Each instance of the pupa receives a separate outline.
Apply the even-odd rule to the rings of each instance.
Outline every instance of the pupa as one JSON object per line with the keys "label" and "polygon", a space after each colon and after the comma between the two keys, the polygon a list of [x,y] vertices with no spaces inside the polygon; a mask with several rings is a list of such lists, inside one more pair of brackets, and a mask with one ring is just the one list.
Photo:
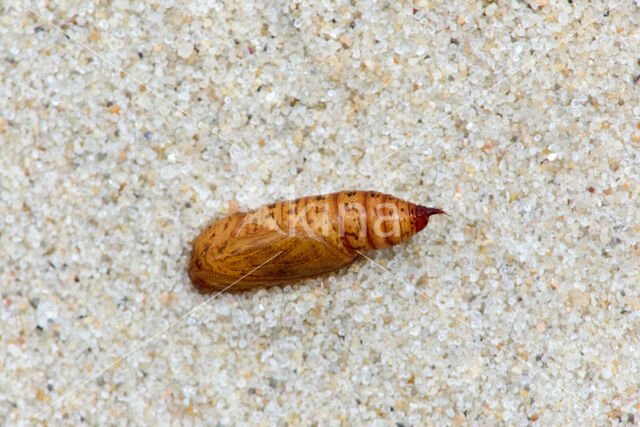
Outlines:
{"label": "pupa", "polygon": [[353,190],[276,202],[251,211],[235,213],[212,223],[194,240],[189,269],[189,276],[194,285],[200,289],[241,291],[259,287],[291,283],[339,269],[353,262],[360,253],[399,244],[425,228],[431,215],[442,214],[444,210],[418,205],[381,192]]}

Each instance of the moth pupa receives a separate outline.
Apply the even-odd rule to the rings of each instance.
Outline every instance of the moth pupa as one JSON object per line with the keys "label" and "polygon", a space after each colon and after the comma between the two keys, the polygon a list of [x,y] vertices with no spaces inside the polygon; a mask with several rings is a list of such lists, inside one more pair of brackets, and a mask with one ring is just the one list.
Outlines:
{"label": "moth pupa", "polygon": [[343,267],[353,262],[360,253],[399,244],[425,228],[431,215],[446,213],[440,209],[425,207],[385,194],[373,191],[344,191],[329,194],[276,202],[247,212],[235,213],[212,223],[194,240],[189,269],[189,275],[194,285],[202,289],[223,290],[233,285],[234,291],[287,283],[320,275]]}

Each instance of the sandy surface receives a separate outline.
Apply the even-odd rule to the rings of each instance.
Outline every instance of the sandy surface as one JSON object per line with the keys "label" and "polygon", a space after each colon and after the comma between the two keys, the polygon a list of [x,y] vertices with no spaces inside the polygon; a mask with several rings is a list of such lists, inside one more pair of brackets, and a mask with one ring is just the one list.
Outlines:
{"label": "sandy surface", "polygon": [[[0,425],[18,424],[35,417],[52,425],[106,424],[317,425],[533,424],[638,423],[640,411],[640,81],[640,8],[635,1],[347,1],[342,3],[246,1],[240,6],[214,1],[3,1],[0,11]],[[277,200],[347,189],[377,190],[449,211],[405,244],[375,253],[342,271],[295,286],[210,297],[195,292],[185,272],[192,240],[210,220]]]}

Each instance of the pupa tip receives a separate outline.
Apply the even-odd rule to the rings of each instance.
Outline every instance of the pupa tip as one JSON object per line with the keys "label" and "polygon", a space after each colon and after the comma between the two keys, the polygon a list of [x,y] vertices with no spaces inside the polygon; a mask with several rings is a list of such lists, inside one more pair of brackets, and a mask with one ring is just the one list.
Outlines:
{"label": "pupa tip", "polygon": [[438,208],[434,208],[418,205],[416,215],[416,221],[417,231],[422,230],[428,223],[429,217],[433,215],[442,214],[446,214],[444,215],[451,216],[443,210]]}

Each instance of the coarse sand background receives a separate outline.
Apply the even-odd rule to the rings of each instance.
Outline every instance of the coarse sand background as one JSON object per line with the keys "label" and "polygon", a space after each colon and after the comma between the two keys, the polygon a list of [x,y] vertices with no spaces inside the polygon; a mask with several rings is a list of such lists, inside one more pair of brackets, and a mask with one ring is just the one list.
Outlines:
{"label": "coarse sand background", "polygon": [[[454,0],[304,2],[248,1],[1,1],[0,13],[0,425],[11,425],[38,419],[50,425],[279,425],[580,424],[639,423],[640,409],[640,7],[637,1],[471,1]],[[294,286],[237,294],[203,295],[194,290],[186,273],[191,240],[213,219],[278,200],[346,189],[377,190],[448,211],[405,244],[375,253],[338,272]]]}

